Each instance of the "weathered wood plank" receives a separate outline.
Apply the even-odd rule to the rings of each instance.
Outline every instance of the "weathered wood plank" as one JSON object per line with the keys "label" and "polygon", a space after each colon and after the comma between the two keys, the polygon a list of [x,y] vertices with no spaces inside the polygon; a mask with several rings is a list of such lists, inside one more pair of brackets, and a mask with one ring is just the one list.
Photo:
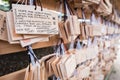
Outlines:
{"label": "weathered wood plank", "polygon": [[24,80],[25,73],[25,69],[15,72],[9,74],[4,76],[0,77],[0,80]]}
{"label": "weathered wood plank", "polygon": [[[25,48],[23,48],[19,45],[21,44],[9,44],[9,43],[5,41],[1,41],[0,39],[0,55],[12,53],[21,51],[25,51]],[[51,37],[50,40],[51,41],[45,42],[39,42],[32,45],[33,50],[34,49],[47,47],[56,45],[58,40],[58,36],[53,36],[55,37]]]}

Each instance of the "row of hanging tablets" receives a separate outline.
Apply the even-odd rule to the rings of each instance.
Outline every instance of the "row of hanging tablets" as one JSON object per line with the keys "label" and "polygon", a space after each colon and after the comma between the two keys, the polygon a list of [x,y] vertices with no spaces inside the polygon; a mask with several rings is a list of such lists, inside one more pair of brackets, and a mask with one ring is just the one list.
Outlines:
{"label": "row of hanging tablets", "polygon": [[[21,44],[22,47],[24,47],[32,44],[38,42],[45,42],[49,41],[49,37],[53,36],[58,34],[58,13],[54,12],[55,11],[45,9],[45,7],[43,10],[42,5],[39,4],[41,3],[37,1],[39,0],[35,0],[38,2],[36,2],[36,6],[32,5],[26,5],[28,0],[24,0],[24,1],[20,4],[18,4],[20,0],[17,0],[19,1],[16,4],[12,4],[12,9],[10,11],[6,12],[0,10],[0,40],[8,41],[11,44]],[[24,3],[26,4],[21,4]]]}
{"label": "row of hanging tablets", "polygon": [[[28,46],[27,48],[30,59],[30,63],[32,63],[27,68],[25,76],[25,80],[47,80],[50,76],[54,75],[58,80],[79,80],[83,79],[88,80],[94,80],[98,79],[102,80],[110,69],[113,63],[116,56],[116,53],[115,40],[118,40],[120,38],[119,34],[120,32],[119,25],[113,23],[108,21],[104,21],[101,17],[96,17],[93,13],[91,16],[90,22],[87,23],[86,20],[85,16],[84,9],[82,9],[82,20],[80,23],[77,17],[73,15],[69,9],[70,9],[66,3],[65,9],[66,7],[67,14],[64,16],[64,21],[59,21],[58,18],[58,14],[50,10],[45,9],[44,10],[40,4],[36,4],[36,6],[14,4],[12,5],[12,9],[8,12],[6,12],[0,11],[1,16],[0,19],[0,39],[8,41],[11,44],[17,44],[21,43],[22,47]],[[59,32],[60,34],[61,39],[62,38],[56,47],[54,54],[51,54],[43,57],[42,59],[38,60],[33,51],[29,45],[38,42],[49,41],[49,37],[53,36],[58,34]],[[64,44],[64,40],[66,42],[70,41],[70,48],[68,49],[67,50]],[[65,17],[68,16],[67,20]],[[113,34],[111,35],[106,35],[108,34]],[[102,36],[100,37],[95,37],[97,36]],[[40,5],[41,7],[37,6]]]}
{"label": "row of hanging tablets", "polygon": [[[42,7],[41,5],[37,4],[35,8],[35,6],[27,5],[16,4],[18,3],[14,4],[12,4],[12,10],[11,10],[8,12],[0,11],[1,16],[0,23],[0,36],[1,34],[0,40],[4,40],[9,42],[11,44],[21,44],[23,48],[24,47],[31,44],[38,42],[42,42],[49,41],[49,37],[56,35],[58,35],[60,31],[60,37],[62,37],[65,41],[66,42],[74,40],[77,35],[81,35],[82,38],[80,39],[86,39],[89,37],[98,36],[102,36],[108,34],[116,34],[120,33],[120,30],[119,25],[115,24],[111,22],[102,20],[101,17],[97,17],[97,19],[93,13],[91,16],[91,18],[89,23],[86,22],[85,19],[86,21],[84,10],[82,10],[82,13],[83,17],[81,23],[79,21],[77,17],[78,16],[73,15],[69,9],[70,9],[66,3],[66,8],[65,6],[67,13],[66,11],[68,17],[66,21],[65,22],[58,19],[58,13],[54,12],[50,10],[44,9]],[[36,11],[35,9],[36,7]]]}
{"label": "row of hanging tablets", "polygon": [[114,45],[116,41],[114,40],[118,40],[120,37],[120,36],[116,35],[117,36],[111,36],[111,39],[106,37],[106,41],[101,40],[103,39],[97,38],[92,39],[94,40],[89,39],[87,44],[84,42],[80,41],[79,36],[72,42],[71,42],[69,46],[70,46],[68,50],[66,46],[64,43],[63,39],[59,39],[57,46],[55,46],[55,50],[54,53],[47,53],[50,55],[47,55],[38,60],[34,54],[35,53],[28,48],[28,52],[30,56],[30,60],[32,64],[28,64],[30,65],[27,67],[24,80],[48,80],[49,77],[53,77],[53,80],[104,80],[105,76],[110,70],[116,57],[116,52],[117,50],[115,45]]}
{"label": "row of hanging tablets", "polygon": [[[77,35],[81,35],[82,38],[80,39],[88,39],[88,37],[101,36],[112,34],[118,34],[120,33],[119,22],[120,20],[116,10],[111,9],[113,8],[113,7],[111,3],[110,4],[110,0],[104,1],[106,0],[75,0],[74,2],[78,3],[82,3],[83,5],[83,7],[76,6],[76,7],[80,8],[76,10],[78,10],[81,12],[74,13],[71,8],[71,6],[69,5],[67,1],[66,2],[66,6],[64,6],[65,10],[64,12],[66,15],[64,16],[67,16],[67,19],[65,18],[64,22],[60,22],[59,24],[61,36],[62,37],[66,40],[64,41],[70,41],[74,40]],[[91,8],[90,9],[88,5],[84,5],[84,3],[92,3],[90,4],[94,6]],[[79,22],[77,17],[78,16],[83,19],[79,19]],[[109,15],[109,20],[105,19],[105,17],[108,17]],[[99,5],[97,7],[93,5],[95,4]],[[90,15],[90,17],[87,17],[87,15]],[[96,14],[92,13],[95,12]],[[116,23],[114,22],[119,21]],[[112,13],[113,10],[113,15]],[[74,15],[76,14],[77,16]],[[81,10],[79,9],[81,8]],[[90,10],[90,14],[89,12]],[[80,13],[80,17],[79,15]],[[82,13],[82,17],[81,15]],[[93,11],[94,10],[96,11]],[[91,12],[92,11],[94,12]]]}
{"label": "row of hanging tablets", "polygon": [[97,14],[92,13],[90,19],[86,18],[85,11],[84,13],[84,8],[81,9],[82,19],[80,19],[78,20],[77,16],[73,15],[68,7],[67,5],[66,10],[67,19],[64,19],[66,20],[59,23],[60,32],[60,36],[64,38],[66,42],[67,41],[71,41],[75,39],[77,37],[75,36],[81,35],[81,39],[88,39],[88,37],[102,36],[114,34],[119,34],[120,32],[119,24],[116,23],[108,20],[103,19],[103,17],[102,16],[98,16]]}

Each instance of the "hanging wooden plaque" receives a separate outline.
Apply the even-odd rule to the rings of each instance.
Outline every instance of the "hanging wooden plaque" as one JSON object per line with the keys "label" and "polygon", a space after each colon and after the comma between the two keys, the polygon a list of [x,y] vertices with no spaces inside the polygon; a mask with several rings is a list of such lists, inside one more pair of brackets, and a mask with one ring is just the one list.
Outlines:
{"label": "hanging wooden plaque", "polygon": [[35,11],[35,6],[26,5],[22,5],[14,4],[12,6],[13,10],[14,20],[15,26],[15,30],[17,34],[58,34],[58,18],[57,13],[52,12],[48,10],[45,10],[41,11],[40,7],[37,6],[37,8]]}

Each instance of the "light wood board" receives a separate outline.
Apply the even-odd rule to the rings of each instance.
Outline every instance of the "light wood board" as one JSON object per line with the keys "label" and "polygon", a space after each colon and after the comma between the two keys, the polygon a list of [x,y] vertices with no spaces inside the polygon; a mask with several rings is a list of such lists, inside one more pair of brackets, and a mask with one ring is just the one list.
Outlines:
{"label": "light wood board", "polygon": [[25,69],[19,71],[17,71],[4,76],[0,77],[0,80],[24,80],[25,73]]}
{"label": "light wood board", "polygon": [[[21,47],[20,44],[9,44],[9,43],[5,41],[1,41],[0,39],[0,55],[12,53],[21,51],[25,51],[26,49]],[[33,50],[34,49],[47,47],[56,45],[58,41],[58,36],[53,36],[55,37],[51,37],[50,40],[51,41],[45,42],[39,42],[32,45]]]}

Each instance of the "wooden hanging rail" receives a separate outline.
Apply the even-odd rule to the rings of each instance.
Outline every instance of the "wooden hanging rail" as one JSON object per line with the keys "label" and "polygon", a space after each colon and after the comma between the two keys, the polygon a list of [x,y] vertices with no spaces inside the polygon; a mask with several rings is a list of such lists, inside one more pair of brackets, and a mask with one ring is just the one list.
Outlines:
{"label": "wooden hanging rail", "polygon": [[24,80],[25,73],[25,69],[19,71],[17,71],[7,75],[0,77],[0,80]]}
{"label": "wooden hanging rail", "polygon": [[[22,48],[19,44],[12,44],[14,45],[7,43],[9,42],[1,41],[0,39],[0,55],[12,53],[22,51],[26,50],[24,49],[26,48]],[[56,45],[58,40],[58,36],[53,36],[55,37],[51,37],[50,40],[51,41],[45,42],[39,42],[32,45],[33,50],[34,49],[46,47],[52,46]]]}

